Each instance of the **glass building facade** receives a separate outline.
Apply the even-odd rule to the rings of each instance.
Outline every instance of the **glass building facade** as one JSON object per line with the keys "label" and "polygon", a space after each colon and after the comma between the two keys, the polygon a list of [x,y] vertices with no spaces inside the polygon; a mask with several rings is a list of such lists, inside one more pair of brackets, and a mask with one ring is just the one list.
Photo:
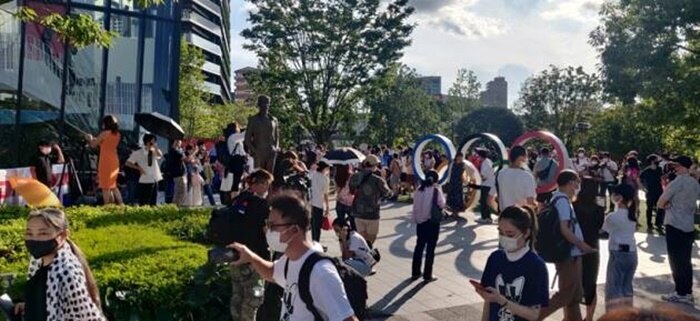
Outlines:
{"label": "glass building facade", "polygon": [[138,128],[133,121],[133,113],[154,111],[177,118],[179,49],[181,36],[180,15],[177,1],[166,0],[165,4],[146,9],[137,9],[132,0],[24,0],[22,4],[35,9],[40,16],[52,13],[68,14],[87,14],[116,34],[109,49],[92,46],[79,49],[72,47],[50,30],[34,23],[22,23],[5,11],[16,12],[19,0],[15,0],[1,5],[0,18],[0,168],[26,166],[37,150],[37,143],[42,140],[59,142],[71,157],[71,150],[80,150],[84,144],[83,133],[98,134],[100,127],[100,119],[109,113],[118,117],[124,138],[132,140],[138,139]]}

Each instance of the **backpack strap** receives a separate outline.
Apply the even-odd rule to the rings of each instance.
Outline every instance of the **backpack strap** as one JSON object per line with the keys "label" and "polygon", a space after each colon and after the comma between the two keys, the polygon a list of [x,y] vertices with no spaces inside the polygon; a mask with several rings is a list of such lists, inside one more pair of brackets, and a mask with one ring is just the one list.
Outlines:
{"label": "backpack strap", "polygon": [[[560,195],[555,197],[550,201],[549,205],[555,208],[556,208],[556,202],[560,199],[567,198],[567,197],[563,195]],[[572,206],[570,204],[569,208],[569,212],[570,216],[569,225],[570,228],[574,226],[573,210]]]}
{"label": "backpack strap", "polygon": [[314,315],[314,321],[323,321],[323,319],[313,303],[313,299],[310,290],[310,278],[313,268],[317,262],[324,260],[328,260],[332,261],[332,258],[315,251],[314,251],[303,263],[299,273],[298,288],[300,297],[305,304],[307,309]]}

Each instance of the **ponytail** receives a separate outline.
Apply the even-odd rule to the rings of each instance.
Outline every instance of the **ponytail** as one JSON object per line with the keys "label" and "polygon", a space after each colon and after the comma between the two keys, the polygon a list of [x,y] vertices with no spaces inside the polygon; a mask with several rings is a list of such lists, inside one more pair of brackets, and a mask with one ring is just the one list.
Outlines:
{"label": "ponytail", "polygon": [[100,296],[98,287],[93,274],[90,269],[87,261],[84,254],[74,242],[67,238],[66,241],[70,247],[71,251],[77,258],[80,264],[85,275],[85,284],[89,295],[93,301],[96,306],[101,310],[102,309]]}
{"label": "ponytail", "polygon": [[421,191],[425,190],[425,188],[433,186],[439,179],[438,177],[438,173],[434,170],[431,169],[425,173],[425,179],[421,181],[421,186],[419,187],[419,191]]}

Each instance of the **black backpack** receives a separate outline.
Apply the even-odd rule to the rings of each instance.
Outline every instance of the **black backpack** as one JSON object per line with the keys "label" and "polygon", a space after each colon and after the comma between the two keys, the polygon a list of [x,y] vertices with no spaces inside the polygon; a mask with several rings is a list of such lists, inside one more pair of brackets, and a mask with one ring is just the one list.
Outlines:
{"label": "black backpack", "polygon": [[[538,215],[538,221],[539,229],[537,235],[535,246],[536,250],[539,255],[545,262],[554,263],[558,263],[567,260],[570,256],[571,250],[573,245],[566,240],[562,234],[560,225],[559,214],[555,205],[559,199],[565,198],[565,196],[560,195],[553,198],[550,202]],[[573,214],[571,214],[570,224],[573,223]]]}
{"label": "black backpack", "polygon": [[[322,260],[330,260],[335,267],[341,279],[350,304],[353,309],[355,316],[360,320],[364,320],[367,300],[367,283],[363,276],[347,265],[343,261],[338,258],[333,258],[319,252],[313,252],[303,263],[299,273],[298,287],[300,297],[305,304],[307,308],[314,316],[314,321],[324,321],[313,303],[313,298],[310,292],[310,277],[312,270],[316,263]],[[285,263],[284,271],[285,279],[287,276],[289,258]]]}
{"label": "black backpack", "polygon": [[206,237],[217,246],[226,246],[234,242],[238,242],[246,225],[244,221],[248,211],[248,205],[251,200],[249,194],[244,192],[232,200],[232,205],[221,208],[217,208],[212,211],[206,233]]}

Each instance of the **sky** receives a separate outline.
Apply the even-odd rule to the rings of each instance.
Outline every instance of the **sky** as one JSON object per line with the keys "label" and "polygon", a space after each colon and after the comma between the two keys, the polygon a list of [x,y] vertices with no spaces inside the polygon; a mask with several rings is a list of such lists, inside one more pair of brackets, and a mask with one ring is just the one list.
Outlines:
{"label": "sky", "polygon": [[[596,72],[597,53],[588,43],[588,34],[599,24],[598,11],[604,0],[409,0],[409,4],[417,8],[410,21],[417,25],[412,34],[412,44],[406,49],[402,61],[423,76],[442,76],[442,92],[446,93],[456,77],[458,68],[467,68],[475,72],[483,86],[495,76],[504,76],[508,82],[508,101],[511,106],[517,98],[522,83],[529,77],[553,65],[562,66],[583,66],[588,73]],[[248,26],[247,13],[252,6],[244,0],[231,0],[232,70],[256,65],[255,55],[241,48],[244,40],[240,35],[241,30]]]}

